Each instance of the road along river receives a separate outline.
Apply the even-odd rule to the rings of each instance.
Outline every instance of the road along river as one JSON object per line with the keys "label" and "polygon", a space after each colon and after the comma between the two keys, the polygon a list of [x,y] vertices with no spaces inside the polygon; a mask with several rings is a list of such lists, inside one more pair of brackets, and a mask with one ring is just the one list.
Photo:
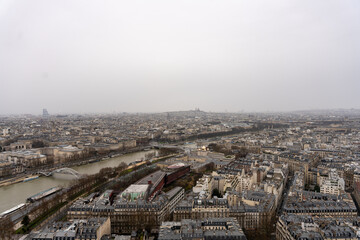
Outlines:
{"label": "road along river", "polygon": [[[61,186],[66,186],[73,180],[69,179],[61,179],[52,176],[48,177],[41,177],[37,179],[26,182],[23,182],[1,187],[0,188],[0,213],[1,213],[21,203],[24,203],[28,197],[52,187]],[[103,168],[110,167],[116,167],[123,162],[127,164],[138,160],[142,160],[145,158],[145,154],[150,153],[155,153],[157,150],[151,150],[147,151],[143,151],[131,153],[97,162],[91,163],[85,165],[70,167],[82,174],[94,174],[98,172]]]}

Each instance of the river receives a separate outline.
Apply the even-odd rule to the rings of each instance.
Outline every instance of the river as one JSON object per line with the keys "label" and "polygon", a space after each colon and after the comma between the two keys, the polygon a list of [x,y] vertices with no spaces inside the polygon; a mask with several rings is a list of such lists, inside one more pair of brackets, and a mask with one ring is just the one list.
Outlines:
{"label": "river", "polygon": [[[52,177],[41,177],[37,179],[31,181],[18,183],[16,184],[0,187],[0,213],[9,209],[21,203],[25,202],[27,198],[37,193],[55,186],[66,186],[73,180],[60,179],[56,178]],[[87,164],[85,165],[70,167],[82,174],[94,174],[100,171],[100,169],[108,167],[115,167],[124,162],[128,164],[135,161],[144,159],[145,154],[154,152],[157,150],[151,150],[147,151],[142,151],[134,153],[127,154],[98,162]]]}

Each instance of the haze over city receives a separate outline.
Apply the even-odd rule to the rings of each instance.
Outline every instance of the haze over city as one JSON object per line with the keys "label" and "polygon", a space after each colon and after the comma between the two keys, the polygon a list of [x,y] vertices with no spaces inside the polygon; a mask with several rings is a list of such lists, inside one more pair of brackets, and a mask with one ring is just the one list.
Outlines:
{"label": "haze over city", "polygon": [[47,108],[52,113],[127,112],[157,112],[193,109],[197,107],[206,111],[284,111],[309,109],[360,108],[360,2],[355,0],[343,1],[322,0],[288,1],[284,0],[260,1],[132,1],[6,1],[0,2],[0,56],[1,114],[19,114],[24,113],[41,114],[42,108]]}
{"label": "haze over city", "polygon": [[65,0],[59,1],[37,0],[0,0],[0,240],[301,240],[360,240],[360,0],[226,0]]}

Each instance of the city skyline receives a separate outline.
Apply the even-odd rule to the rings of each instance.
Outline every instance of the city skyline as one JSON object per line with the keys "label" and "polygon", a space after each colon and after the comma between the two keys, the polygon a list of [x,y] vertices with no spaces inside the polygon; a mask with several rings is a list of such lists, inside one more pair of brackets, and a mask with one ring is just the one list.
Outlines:
{"label": "city skyline", "polygon": [[360,0],[316,0],[255,0],[182,0],[178,1],[158,0],[66,0],[58,1],[36,0],[1,0],[0,8],[0,239],[33,240],[85,239],[98,240],[179,240],[186,239],[209,240],[360,240]]}
{"label": "city skyline", "polygon": [[198,108],[193,109],[175,110],[166,111],[152,112],[151,111],[147,112],[134,112],[136,111],[130,112],[121,111],[105,112],[50,112],[45,116],[42,109],[35,113],[19,113],[5,114],[1,113],[0,116],[4,117],[9,116],[18,116],[29,115],[34,117],[39,116],[45,117],[75,115],[119,115],[126,114],[131,115],[142,114],[149,115],[153,114],[178,113],[194,112],[198,111],[206,113],[223,114],[275,114],[273,115],[280,114],[310,114],[310,115],[314,114],[327,115],[333,113],[347,115],[347,114],[356,115],[360,114],[360,109],[354,108],[347,108],[349,109],[344,108],[324,109],[302,109],[298,110],[278,111],[226,111],[228,110],[220,111],[208,111]]}

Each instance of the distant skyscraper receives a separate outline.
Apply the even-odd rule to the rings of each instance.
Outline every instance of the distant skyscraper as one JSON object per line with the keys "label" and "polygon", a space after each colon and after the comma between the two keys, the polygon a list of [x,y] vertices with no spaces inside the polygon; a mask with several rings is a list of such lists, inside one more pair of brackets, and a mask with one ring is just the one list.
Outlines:
{"label": "distant skyscraper", "polygon": [[43,109],[43,117],[45,117],[49,116],[49,114],[47,110],[48,109]]}

